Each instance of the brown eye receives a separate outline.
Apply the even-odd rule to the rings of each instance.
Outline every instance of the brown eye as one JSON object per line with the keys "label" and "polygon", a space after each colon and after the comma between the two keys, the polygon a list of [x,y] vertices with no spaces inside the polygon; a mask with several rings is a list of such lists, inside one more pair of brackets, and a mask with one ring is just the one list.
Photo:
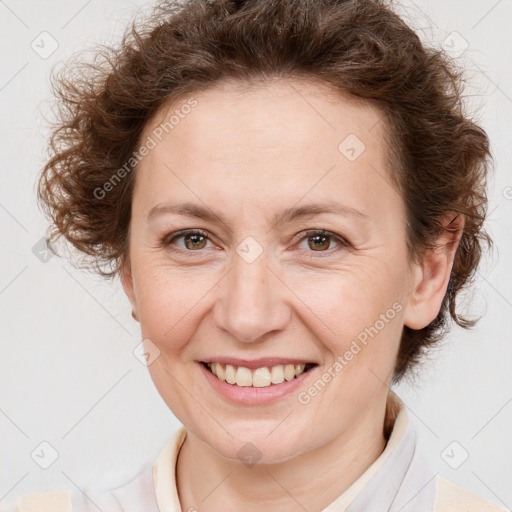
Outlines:
{"label": "brown eye", "polygon": [[313,235],[315,236],[308,237],[308,245],[311,249],[316,250],[321,250],[321,251],[329,248],[330,244],[330,238],[329,236],[321,235]]}
{"label": "brown eye", "polygon": [[191,234],[183,236],[186,248],[192,250],[197,249],[203,249],[206,244],[206,237],[196,234]]}
{"label": "brown eye", "polygon": [[[186,230],[172,234],[164,239],[163,243],[165,246],[169,246],[173,245],[185,251],[196,252],[205,248],[207,243],[209,240],[207,233],[196,230]],[[182,246],[178,245],[175,241],[183,239],[184,245]]]}
{"label": "brown eye", "polygon": [[[324,230],[310,230],[305,233],[306,236],[303,236],[302,240],[307,240],[307,247],[313,252],[331,252],[331,247],[334,239],[337,246],[348,247],[349,243],[339,236],[334,233]],[[339,248],[335,246],[332,250]]]}

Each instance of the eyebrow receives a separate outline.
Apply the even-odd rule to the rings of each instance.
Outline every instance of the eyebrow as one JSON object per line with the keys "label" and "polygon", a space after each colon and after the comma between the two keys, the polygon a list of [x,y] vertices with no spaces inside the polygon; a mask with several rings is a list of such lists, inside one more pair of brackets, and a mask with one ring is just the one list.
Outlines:
{"label": "eyebrow", "polygon": [[[274,215],[272,219],[272,225],[277,226],[296,219],[327,213],[336,214],[364,221],[369,221],[370,217],[361,211],[333,201],[327,201],[327,202],[307,204],[299,207],[292,207]],[[146,217],[148,221],[157,216],[170,213],[204,220],[216,223],[228,225],[226,219],[220,214],[207,207],[188,202],[173,204],[158,204],[149,211]]]}

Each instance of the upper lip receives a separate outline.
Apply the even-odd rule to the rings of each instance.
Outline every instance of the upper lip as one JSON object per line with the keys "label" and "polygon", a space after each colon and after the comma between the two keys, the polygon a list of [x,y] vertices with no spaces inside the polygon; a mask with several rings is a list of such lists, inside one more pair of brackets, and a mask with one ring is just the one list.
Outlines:
{"label": "upper lip", "polygon": [[215,363],[227,364],[238,367],[245,367],[251,369],[273,366],[291,364],[318,364],[311,360],[298,358],[268,357],[249,360],[230,357],[212,357],[210,358],[202,359],[201,362],[206,363]]}

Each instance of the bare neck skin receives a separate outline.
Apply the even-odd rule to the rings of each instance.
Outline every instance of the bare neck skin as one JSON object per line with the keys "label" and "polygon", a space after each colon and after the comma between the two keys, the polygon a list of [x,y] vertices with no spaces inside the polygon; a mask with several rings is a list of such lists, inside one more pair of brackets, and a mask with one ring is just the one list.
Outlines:
{"label": "bare neck skin", "polygon": [[385,402],[381,395],[368,405],[366,413],[357,426],[339,436],[330,443],[290,460],[275,464],[259,464],[249,467],[238,461],[227,460],[212,450],[189,431],[179,453],[176,470],[178,492],[182,510],[186,511],[196,509],[201,512],[228,511],[260,511],[264,509],[291,512],[304,510],[320,512],[342,494],[371,466],[384,450],[386,443],[383,433]]}

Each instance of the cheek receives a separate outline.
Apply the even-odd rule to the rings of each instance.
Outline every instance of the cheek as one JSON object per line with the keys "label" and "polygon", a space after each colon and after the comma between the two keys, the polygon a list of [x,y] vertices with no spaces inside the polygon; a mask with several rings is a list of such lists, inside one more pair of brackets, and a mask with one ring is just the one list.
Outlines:
{"label": "cheek", "polygon": [[392,374],[401,336],[402,326],[403,306],[400,300],[400,278],[397,269],[394,273],[380,265],[371,265],[367,259],[364,268],[354,266],[341,272],[323,276],[316,275],[316,280],[301,279],[296,281],[298,294],[309,307],[302,310],[311,330],[320,341],[329,358],[329,368],[336,377],[334,387],[339,398],[336,402],[342,408],[348,403],[364,403],[368,396],[372,395],[380,389]]}
{"label": "cheek", "polygon": [[[404,308],[399,299],[400,295],[397,283],[391,275],[379,272],[372,276],[368,272],[365,279],[361,279],[361,274],[344,275],[336,279],[325,279],[322,283],[323,294],[319,292],[317,286],[311,285],[308,295],[310,328],[318,337],[329,355],[328,371],[336,376],[333,380],[333,389],[337,399],[326,405],[342,412],[350,403],[353,408],[364,407],[370,397],[386,386],[393,372],[400,341],[403,323],[402,319]],[[307,290],[303,284],[301,295]],[[332,395],[326,395],[326,400],[332,399]]]}
{"label": "cheek", "polygon": [[187,342],[187,338],[193,334],[199,309],[211,285],[207,280],[188,274],[179,273],[165,266],[147,266],[137,274],[137,294],[139,314],[142,334],[144,338],[149,338],[162,349],[166,348],[177,350]]}
{"label": "cheek", "polygon": [[400,302],[401,292],[401,279],[397,270],[393,273],[389,267],[382,265],[382,261],[375,258],[366,258],[366,260],[344,268],[322,273],[316,272],[305,272],[288,279],[291,288],[298,299],[296,308],[302,312],[303,317],[331,352],[339,354],[345,351],[352,340],[358,339],[364,344],[365,336],[372,339],[378,335],[381,340],[387,337],[394,341],[400,332],[400,312],[403,308]]}

